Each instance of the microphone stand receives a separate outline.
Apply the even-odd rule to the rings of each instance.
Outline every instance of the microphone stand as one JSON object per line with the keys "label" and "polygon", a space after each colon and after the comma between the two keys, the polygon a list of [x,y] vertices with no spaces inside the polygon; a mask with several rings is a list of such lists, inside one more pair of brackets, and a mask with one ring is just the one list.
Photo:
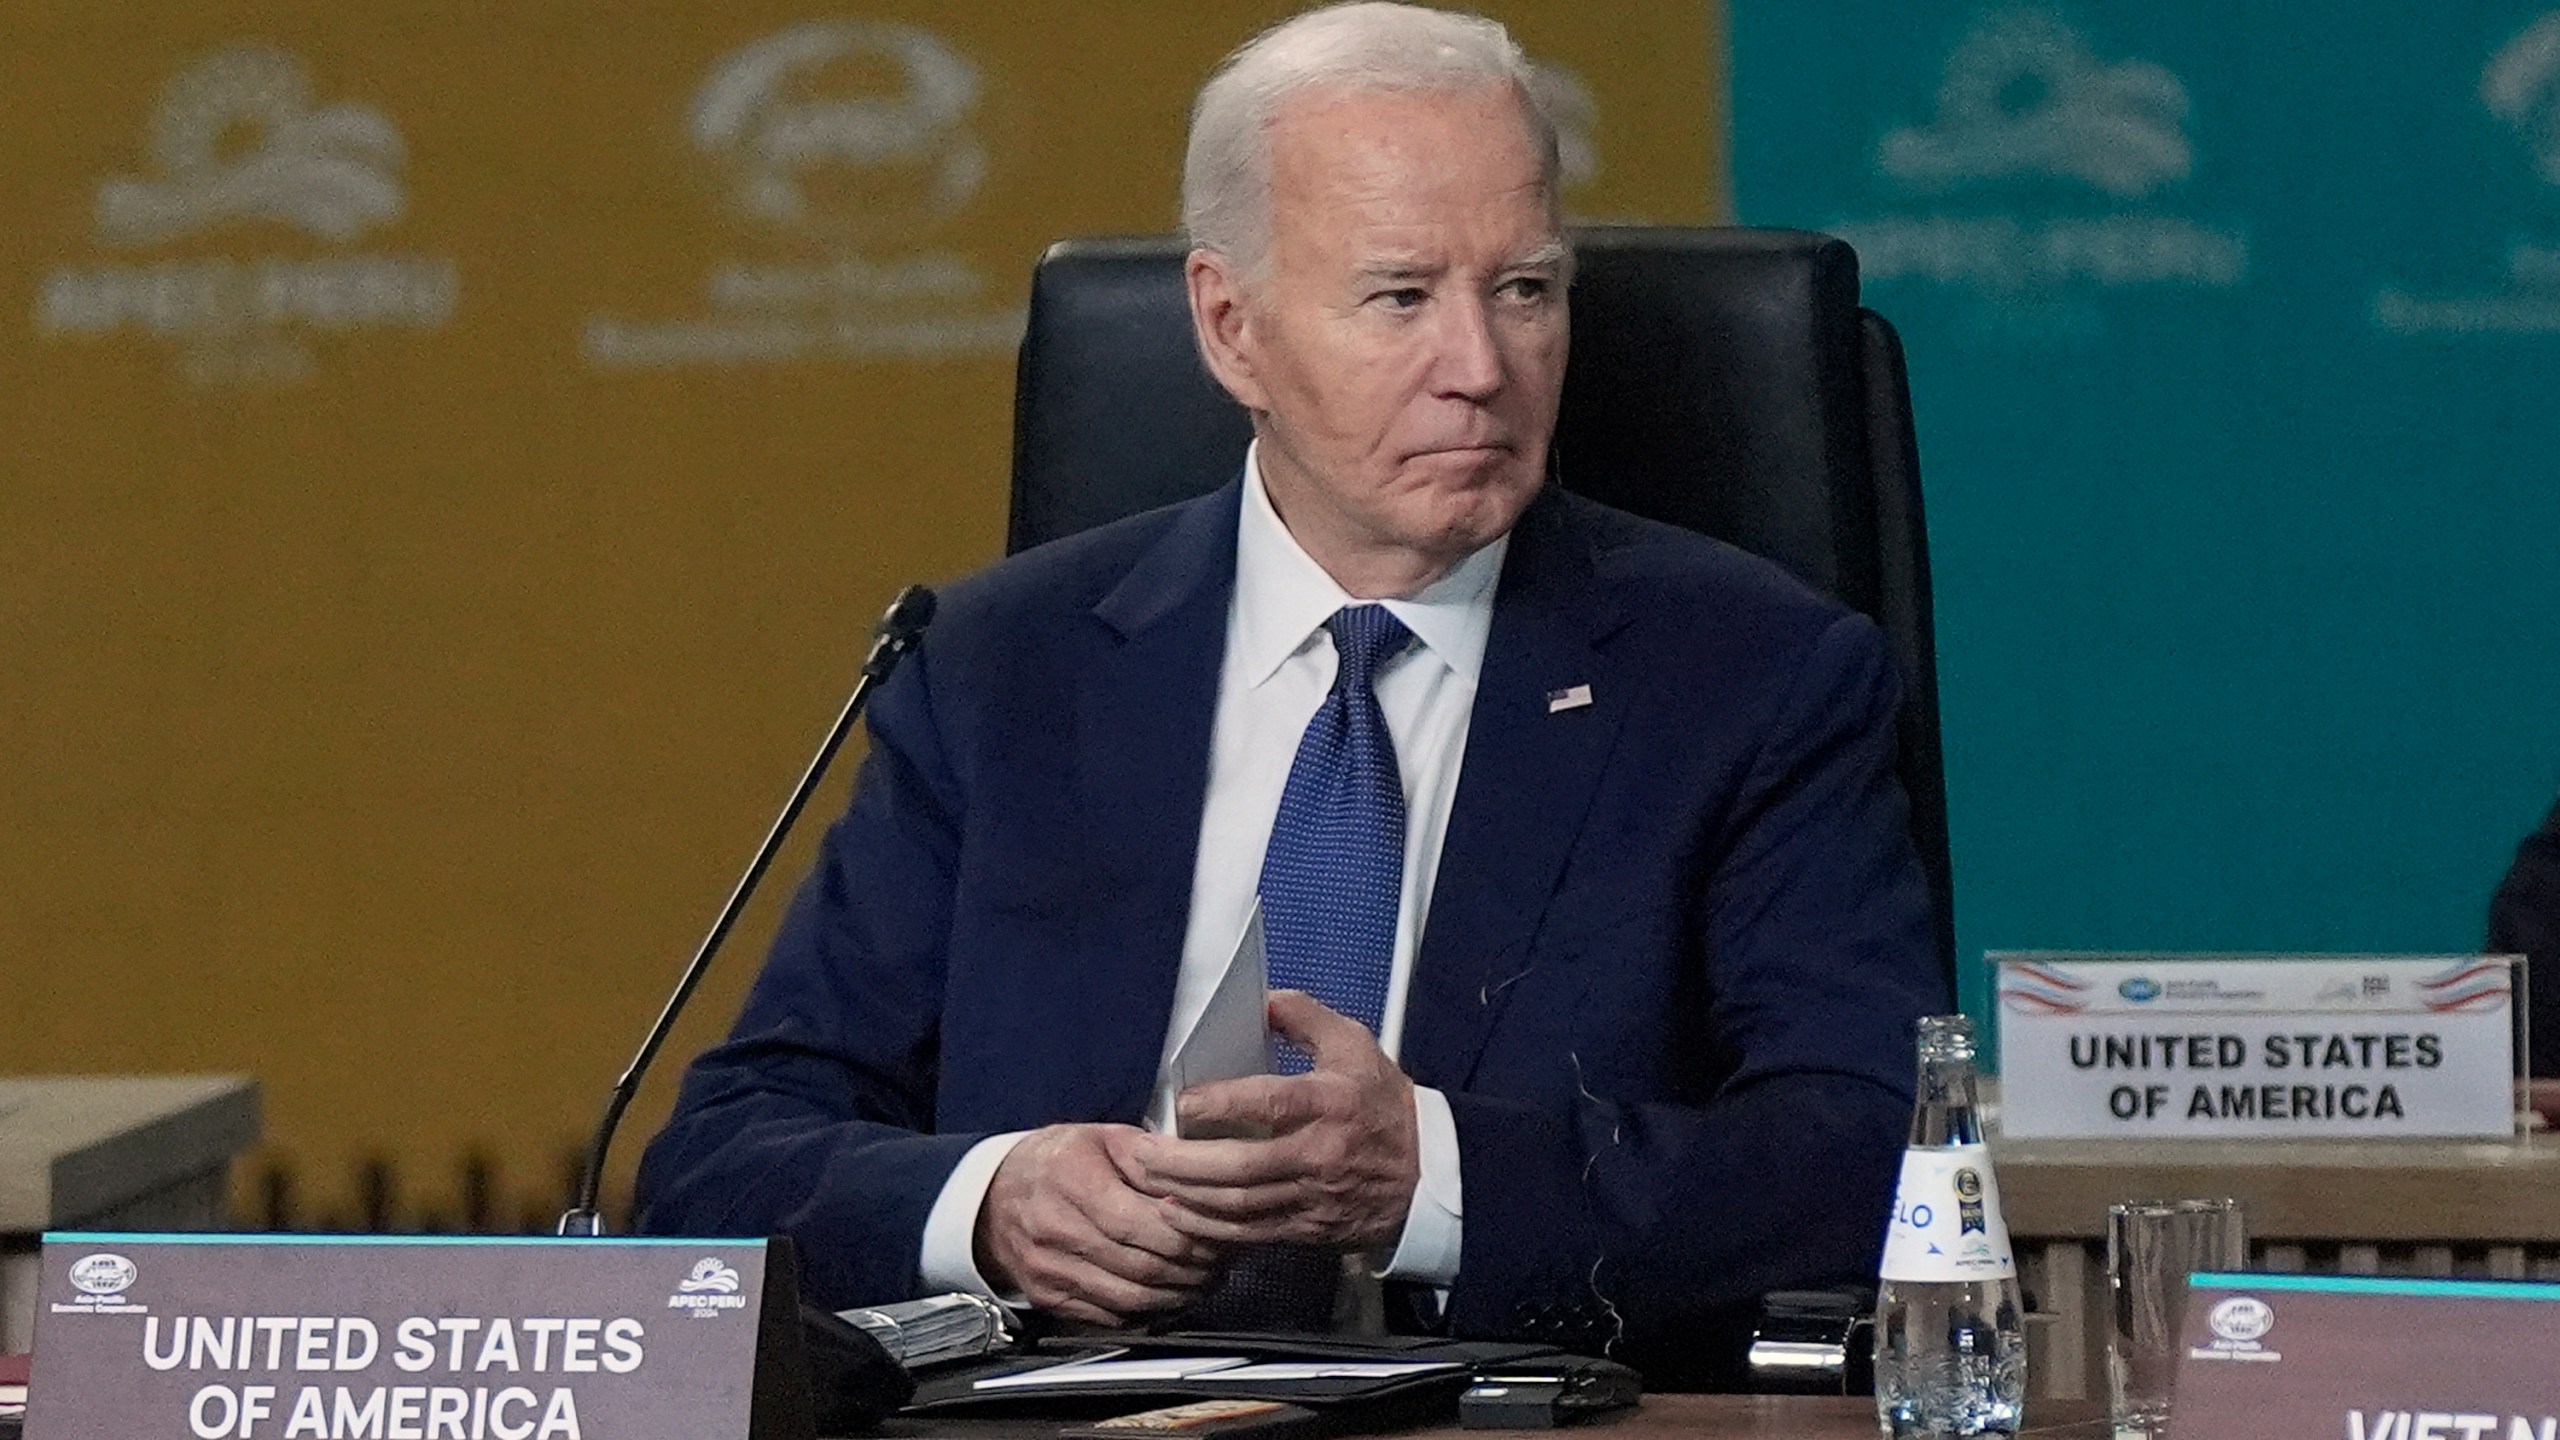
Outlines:
{"label": "microphone stand", "polygon": [[915,647],[934,614],[936,597],[923,586],[909,586],[899,593],[875,629],[875,639],[847,701],[694,954],[634,1056],[612,1088],[605,1110],[589,1144],[572,1207],[559,1217],[558,1234],[565,1237],[592,1237],[604,1233],[597,1201],[607,1156],[618,1125],[652,1062],[862,710],[872,689]]}

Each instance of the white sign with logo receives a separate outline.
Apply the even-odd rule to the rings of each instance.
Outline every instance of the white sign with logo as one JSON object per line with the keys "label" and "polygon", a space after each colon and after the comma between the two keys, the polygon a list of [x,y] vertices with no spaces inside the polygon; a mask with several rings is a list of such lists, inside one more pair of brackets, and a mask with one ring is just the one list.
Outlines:
{"label": "white sign with logo", "polygon": [[2515,1134],[2515,957],[2246,957],[1995,953],[2004,1134],[2016,1138],[2233,1137],[2356,1137],[2504,1138]]}
{"label": "white sign with logo", "polygon": [[809,1382],[801,1352],[795,1265],[787,1243],[728,1239],[122,1234],[48,1233],[42,1250],[34,1363],[44,1382],[31,1388],[24,1434],[34,1440],[576,1440],[592,1437],[679,1435],[692,1440],[809,1440]]}

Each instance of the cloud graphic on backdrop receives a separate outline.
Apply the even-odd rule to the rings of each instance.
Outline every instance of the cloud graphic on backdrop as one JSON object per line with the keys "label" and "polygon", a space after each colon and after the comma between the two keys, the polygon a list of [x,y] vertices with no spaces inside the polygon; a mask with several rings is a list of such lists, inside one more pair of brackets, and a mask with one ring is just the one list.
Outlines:
{"label": "cloud graphic on backdrop", "polygon": [[2521,32],[2489,61],[2481,77],[2480,98],[2491,112],[2511,124],[2535,152],[2538,172],[2549,182],[2560,185],[2560,9],[2547,14]]}
{"label": "cloud graphic on backdrop", "polygon": [[1931,123],[1890,131],[1879,144],[1878,164],[1888,176],[1924,190],[2020,175],[2048,175],[2077,179],[2119,198],[2135,198],[2190,175],[2193,159],[2184,127],[2190,104],[2184,86],[2169,70],[2144,61],[2102,64],[2079,35],[2047,10],[2011,10],[1985,17],[1948,57]]}
{"label": "cloud graphic on backdrop", "polygon": [[344,241],[398,218],[405,208],[400,173],[406,151],[397,129],[378,112],[358,105],[313,108],[310,83],[298,58],[271,47],[241,44],[210,55],[173,79],[162,96],[147,151],[161,173],[153,178],[118,176],[102,181],[96,195],[96,227],[102,240],[126,246],[151,245],[232,220],[262,220],[291,225],[327,240]]}
{"label": "cloud graphic on backdrop", "polygon": [[978,67],[926,31],[901,24],[838,20],[802,22],[750,43],[717,62],[691,104],[687,128],[697,147],[730,167],[732,204],[743,214],[785,228],[844,239],[901,237],[958,212],[976,195],[988,173],[987,151],[965,123],[981,98]]}

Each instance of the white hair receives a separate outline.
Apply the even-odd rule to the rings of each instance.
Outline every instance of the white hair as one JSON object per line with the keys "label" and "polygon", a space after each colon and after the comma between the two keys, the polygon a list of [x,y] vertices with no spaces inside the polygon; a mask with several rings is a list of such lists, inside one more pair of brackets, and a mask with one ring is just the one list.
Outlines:
{"label": "white hair", "polygon": [[1312,89],[1378,93],[1455,93],[1498,84],[1511,85],[1541,162],[1550,203],[1558,203],[1559,147],[1556,124],[1546,105],[1544,85],[1505,28],[1493,19],[1380,0],[1354,0],[1309,11],[1262,33],[1231,54],[1204,85],[1193,105],[1182,183],[1182,221],[1191,245],[1227,257],[1249,275],[1259,273],[1272,232],[1270,131],[1287,100]]}

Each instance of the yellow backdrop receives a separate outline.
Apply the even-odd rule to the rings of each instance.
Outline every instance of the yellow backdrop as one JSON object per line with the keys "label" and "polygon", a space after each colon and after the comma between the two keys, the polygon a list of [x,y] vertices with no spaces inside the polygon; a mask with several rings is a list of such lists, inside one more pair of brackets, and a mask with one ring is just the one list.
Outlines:
{"label": "yellow backdrop", "polygon": [[[348,1220],[361,1161],[397,1164],[396,1223],[451,1220],[464,1155],[494,1159],[504,1221],[556,1206],[563,1158],[842,693],[870,621],[899,583],[964,573],[999,553],[1008,458],[1011,354],[1031,260],[1055,236],[1169,229],[1187,97],[1221,52],[1292,7],[1252,0],[507,5],[329,0],[15,0],[0,9],[0,206],[0,545],[0,1067],[16,1071],[242,1070],[266,1081],[272,1165],[293,1176],[301,1221]],[[1721,210],[1721,19],[1703,4],[1512,0],[1492,4],[1575,99],[1572,208],[1588,217],[1696,223]],[[815,837],[808,827],[669,1054],[678,1064],[723,1026]],[[621,1172],[666,1105],[673,1062],[636,1110]],[[811,819],[840,807],[851,756]]]}

